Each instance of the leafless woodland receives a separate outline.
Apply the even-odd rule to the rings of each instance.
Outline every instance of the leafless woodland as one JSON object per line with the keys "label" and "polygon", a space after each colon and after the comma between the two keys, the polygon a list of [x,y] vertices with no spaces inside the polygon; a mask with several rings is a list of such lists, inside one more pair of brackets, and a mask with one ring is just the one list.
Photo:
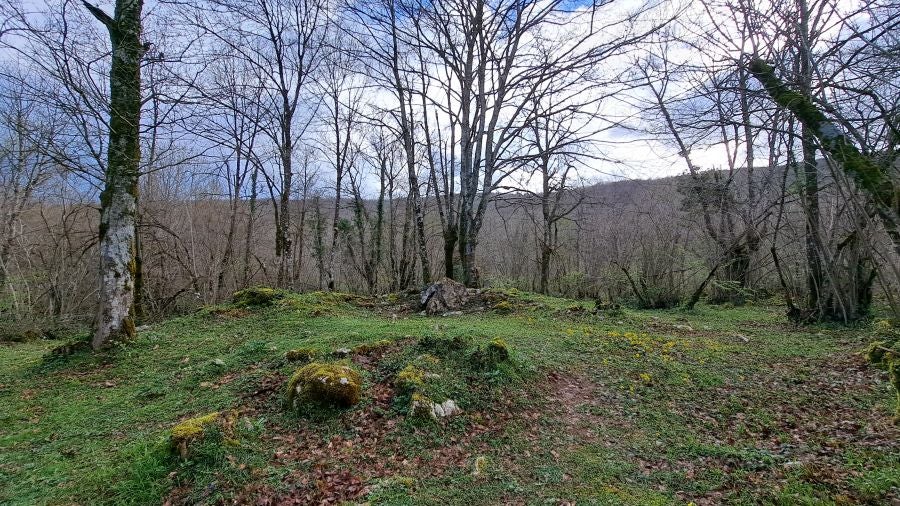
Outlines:
{"label": "leafless woodland", "polygon": [[[98,307],[106,303],[100,250],[116,217],[104,195],[121,195],[134,200],[134,237],[124,237],[120,262],[133,276],[128,318],[140,323],[227,299],[235,290],[254,285],[378,294],[414,289],[445,275],[475,286],[504,286],[651,308],[742,303],[764,297],[782,301],[793,320],[851,322],[867,317],[874,302],[900,313],[900,172],[897,160],[900,118],[900,5],[896,1],[842,2],[835,0],[642,2],[482,1],[172,0],[142,6],[138,0],[118,0],[114,6],[67,0],[4,1],[0,3],[0,307],[4,327],[40,326],[46,332],[62,327],[98,326]],[[108,147],[122,141],[116,88],[129,90],[109,67],[126,48],[139,54],[139,152],[129,173]],[[787,103],[750,68],[753,59],[765,61],[791,94]],[[138,23],[140,47],[124,46],[121,32],[129,12]],[[807,104],[829,121],[820,125],[790,109],[790,100]],[[656,157],[656,178],[646,178],[646,154]],[[853,145],[853,158],[834,150]],[[843,144],[828,144],[837,131]]]}

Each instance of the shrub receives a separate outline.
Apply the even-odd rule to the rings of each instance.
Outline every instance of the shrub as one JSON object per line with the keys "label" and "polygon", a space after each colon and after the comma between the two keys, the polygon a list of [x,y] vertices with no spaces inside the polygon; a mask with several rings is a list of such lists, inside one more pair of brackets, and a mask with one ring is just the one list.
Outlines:
{"label": "shrub", "polygon": [[17,325],[13,324],[0,329],[0,342],[8,342],[19,343],[38,340],[44,337],[44,332],[38,328],[28,325]]}
{"label": "shrub", "polygon": [[889,322],[885,320],[875,323],[876,334],[884,339],[872,343],[868,349],[867,356],[870,363],[887,371],[889,376],[889,380],[895,391],[896,397],[895,423],[900,424],[900,338],[896,328]]}
{"label": "shrub", "polygon": [[295,409],[304,404],[313,404],[323,406],[349,407],[358,403],[360,398],[361,378],[359,374],[350,367],[345,365],[313,362],[297,370],[288,382],[285,402],[287,409]]}

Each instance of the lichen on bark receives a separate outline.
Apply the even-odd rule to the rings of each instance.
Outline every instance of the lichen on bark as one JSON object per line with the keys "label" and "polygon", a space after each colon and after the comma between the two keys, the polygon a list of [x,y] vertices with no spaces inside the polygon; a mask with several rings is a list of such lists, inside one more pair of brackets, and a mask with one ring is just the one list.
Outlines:
{"label": "lichen on bark", "polygon": [[110,108],[109,139],[103,191],[100,197],[101,215],[99,229],[100,279],[97,310],[94,323],[93,348],[99,349],[118,339],[129,339],[135,336],[134,311],[134,285],[136,274],[136,218],[140,153],[141,76],[140,66],[145,50],[141,37],[142,0],[117,0],[113,17],[86,1],[82,2],[86,9],[107,28],[112,45],[112,59],[110,73]]}

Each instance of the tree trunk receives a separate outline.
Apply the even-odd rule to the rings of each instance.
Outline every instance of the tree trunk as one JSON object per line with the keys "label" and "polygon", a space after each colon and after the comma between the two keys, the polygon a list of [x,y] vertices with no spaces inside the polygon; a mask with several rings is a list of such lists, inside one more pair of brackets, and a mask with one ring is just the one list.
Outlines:
{"label": "tree trunk", "polygon": [[549,275],[552,250],[546,243],[541,246],[540,257],[540,271],[539,292],[543,294],[548,294],[549,288]]}
{"label": "tree trunk", "polygon": [[138,198],[135,203],[137,220],[135,226],[135,253],[134,292],[134,316],[136,321],[140,322],[144,320],[146,316],[146,311],[144,297],[143,247],[142,246],[140,224],[140,212]]}
{"label": "tree trunk", "polygon": [[135,219],[140,157],[141,63],[145,50],[141,42],[141,28],[142,0],[116,0],[115,18],[111,18],[100,9],[84,1],[85,7],[108,28],[112,46],[112,58],[110,76],[110,122],[108,159],[105,176],[105,187],[101,194],[100,243],[100,276],[99,299],[94,325],[92,348],[101,349],[115,339],[135,337],[134,310],[134,282],[136,263],[136,223]]}
{"label": "tree trunk", "polygon": [[895,198],[900,190],[890,177],[889,168],[881,166],[872,159],[862,154],[853,144],[816,106],[809,97],[789,89],[775,74],[773,69],[762,60],[754,59],[750,64],[750,70],[763,85],[767,92],[776,103],[792,112],[797,118],[819,142],[822,147],[842,168],[870,198],[892,241],[895,251],[900,255],[900,233],[897,233],[900,223],[900,199]]}
{"label": "tree trunk", "polygon": [[234,236],[236,231],[238,206],[239,200],[239,185],[236,184],[233,189],[234,193],[232,197],[228,227],[225,240],[225,248],[219,266],[218,272],[216,278],[216,285],[213,300],[217,303],[220,299],[225,286],[225,280],[234,249]]}
{"label": "tree trunk", "polygon": [[292,129],[289,117],[282,120],[282,144],[280,148],[281,153],[282,183],[279,206],[278,221],[276,228],[276,256],[280,258],[277,280],[278,287],[288,287],[292,282],[293,278],[292,267],[293,269],[292,247],[290,234],[291,216],[290,210],[293,172],[292,167]]}
{"label": "tree trunk", "polygon": [[245,237],[244,238],[244,251],[242,281],[242,287],[245,288],[250,284],[250,259],[252,255],[252,242],[254,226],[254,222],[257,200],[258,168],[254,168],[251,177],[251,192],[248,213],[248,219]]}
{"label": "tree trunk", "polygon": [[457,239],[456,228],[451,226],[445,230],[444,237],[444,263],[445,277],[452,279],[454,279],[454,257]]}
{"label": "tree trunk", "polygon": [[823,291],[824,279],[818,242],[820,231],[820,218],[818,174],[818,168],[815,157],[816,151],[814,140],[808,127],[802,127],[801,139],[803,158],[803,195],[804,209],[806,216],[806,235],[807,279],[807,307],[815,311],[817,315],[821,315],[821,295]]}

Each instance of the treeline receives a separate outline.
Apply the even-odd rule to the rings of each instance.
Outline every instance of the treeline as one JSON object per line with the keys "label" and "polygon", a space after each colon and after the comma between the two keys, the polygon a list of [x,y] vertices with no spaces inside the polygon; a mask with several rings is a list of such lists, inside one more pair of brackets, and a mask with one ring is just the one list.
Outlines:
{"label": "treeline", "polygon": [[[445,275],[473,285],[502,284],[544,292],[627,301],[643,307],[693,306],[699,299],[737,304],[764,294],[780,293],[796,321],[852,321],[866,316],[876,294],[898,308],[897,167],[900,5],[890,1],[850,5],[835,0],[764,3],[717,2],[571,5],[563,1],[431,2],[395,0],[349,4],[319,0],[164,2],[143,13],[140,2],[117,2],[113,17],[93,5],[54,0],[32,6],[0,1],[0,123],[0,283],[0,310],[8,321],[95,321],[107,318],[111,297],[125,303],[129,321],[158,317],[222,300],[241,287],[263,284],[299,290],[344,290],[376,294],[413,288]],[[764,88],[748,64],[753,57],[767,60],[791,92],[811,103],[876,167],[884,192],[873,194],[823,142],[820,129],[808,127]],[[622,141],[657,150],[682,177],[590,185],[604,167],[628,168],[609,156]],[[130,90],[109,66],[121,56],[125,22],[138,20],[139,64],[136,90]],[[118,152],[127,122],[114,96],[139,97],[139,158]]]}

